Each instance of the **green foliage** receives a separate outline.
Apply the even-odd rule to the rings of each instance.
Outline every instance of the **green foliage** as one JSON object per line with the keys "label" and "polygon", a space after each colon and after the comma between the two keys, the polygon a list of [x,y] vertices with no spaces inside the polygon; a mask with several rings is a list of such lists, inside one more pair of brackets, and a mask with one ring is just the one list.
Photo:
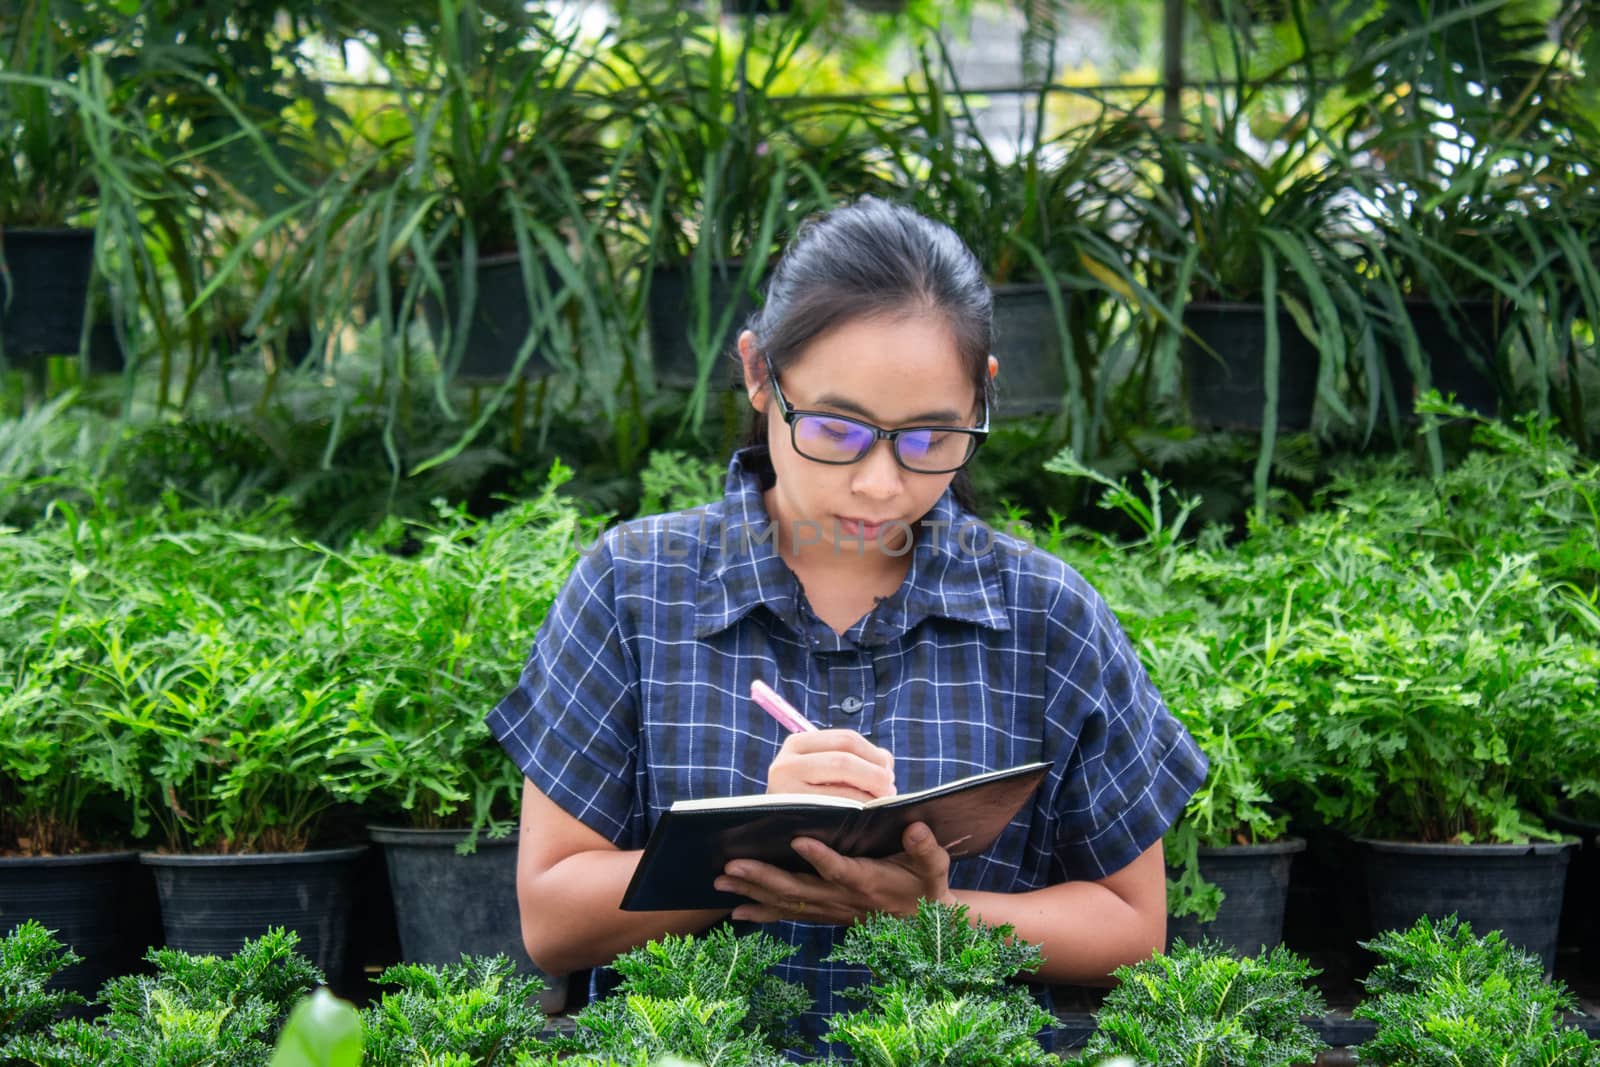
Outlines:
{"label": "green foliage", "polygon": [[320,988],[295,1005],[277,1038],[269,1067],[360,1067],[362,1060],[363,1030],[359,1013],[353,1005],[336,997],[325,988]]}
{"label": "green foliage", "polygon": [[721,499],[726,471],[725,465],[672,450],[658,450],[651,453],[646,468],[640,474],[642,495],[638,508],[639,515],[648,515],[691,508]]}
{"label": "green foliage", "polygon": [[664,1056],[680,1057],[697,1063],[745,1067],[776,1067],[789,1061],[747,1023],[748,1000],[737,994],[720,999],[706,999],[693,992],[667,998],[620,991],[579,1013],[574,1055],[558,1062],[596,1065],[611,1063],[644,1065]]}
{"label": "green foliage", "polygon": [[1436,923],[1425,916],[1406,931],[1388,931],[1363,944],[1382,958],[1363,983],[1367,995],[1353,1014],[1377,1023],[1377,1033],[1357,1049],[1362,1062],[1380,1065],[1431,1063],[1516,1067],[1592,1067],[1600,1062],[1600,1046],[1575,1027],[1561,1027],[1561,1012],[1576,1010],[1576,1000],[1562,984],[1546,982],[1539,958],[1508,945],[1497,930],[1476,938],[1469,925],[1451,916]]}
{"label": "green foliage", "polygon": [[[482,715],[503,693],[584,545],[593,540],[594,528],[559,491],[572,472],[556,462],[538,493],[487,520],[474,519],[463,508],[440,505],[435,523],[392,524],[341,553],[326,552],[328,562],[341,576],[336,586],[344,614],[339,664],[370,742],[363,747],[353,785],[376,809],[394,813],[413,826],[472,828],[515,821],[522,784],[521,774],[489,733]],[[416,547],[414,554],[398,555],[388,549],[403,538]]]}
{"label": "green foliage", "polygon": [[26,920],[0,937],[0,1054],[4,1054],[6,1042],[14,1038],[43,1031],[64,1008],[84,1003],[83,998],[70,991],[49,989],[48,984],[58,972],[81,961],[81,957],[62,945],[38,921]]}
{"label": "green foliage", "polygon": [[938,1065],[988,1064],[998,1067],[1042,1067],[1060,1063],[1058,1057],[1043,1050],[1036,1034],[1057,1024],[1055,1018],[1038,1006],[1025,991],[1014,991],[1015,995],[974,994],[952,996],[924,987],[898,986],[875,995],[871,1009],[835,1017],[826,1039],[847,1045],[857,1063],[874,1067],[920,1067]]}
{"label": "green foliage", "polygon": [[[744,1000],[739,1030],[774,1048],[785,1048],[797,1041],[790,1029],[793,1019],[811,1006],[811,998],[801,986],[770,974],[772,966],[794,954],[795,949],[762,932],[738,936],[724,923],[697,937],[668,935],[616,957],[611,966],[623,979],[618,993],[645,998],[643,1002],[664,1004],[689,997],[697,1007],[676,1019],[689,1019],[700,1006]],[[623,1018],[634,1019],[637,1008],[623,1007]]]}
{"label": "green foliage", "polygon": [[1325,1010],[1320,994],[1305,983],[1318,972],[1282,945],[1255,957],[1240,958],[1213,944],[1188,946],[1179,941],[1168,954],[1118,968],[1115,975],[1119,982],[1096,1014],[1097,1028],[1075,1064],[1088,1067],[1109,1056],[1125,1056],[1150,1067],[1281,1067],[1312,1062],[1326,1046],[1302,1020],[1303,1016],[1319,1015]]}
{"label": "green foliage", "polygon": [[914,916],[871,915],[848,928],[828,960],[865,967],[873,975],[873,985],[847,992],[847,996],[870,997],[875,989],[902,987],[924,991],[930,995],[950,997],[998,993],[1017,975],[1037,970],[1043,958],[1039,947],[1015,937],[1010,925],[992,926],[971,915],[965,905],[921,901]]}
{"label": "green foliage", "polygon": [[61,226],[73,220],[91,204],[95,177],[91,142],[97,132],[85,127],[100,116],[82,107],[67,80],[76,64],[44,0],[25,0],[0,31],[0,153],[0,217],[7,226]]}
{"label": "green foliage", "polygon": [[412,964],[391,966],[378,977],[378,983],[400,986],[366,1011],[367,1061],[374,1067],[410,1067],[415,1064],[458,1064],[462,1067],[498,1067],[510,1064],[536,1041],[546,1022],[536,997],[545,985],[538,976],[519,977],[507,957],[463,957],[460,963],[441,967]]}
{"label": "green foliage", "polygon": [[232,957],[196,956],[170,949],[152,949],[145,957],[156,973],[115,977],[104,986],[98,999],[107,1012],[93,1021],[72,1020],[56,1024],[48,1034],[17,1041],[8,1051],[41,1067],[178,1067],[211,1063],[265,1067],[272,1052],[271,1042],[294,1004],[324,980],[321,972],[295,951],[298,935],[275,929],[260,938],[250,940]]}
{"label": "green foliage", "polygon": [[1058,1062],[1040,1046],[1037,1034],[1054,1026],[1056,1021],[1034,1001],[1028,990],[1011,982],[1020,974],[1037,970],[1042,958],[1039,947],[1016,938],[1009,925],[991,926],[971,916],[966,905],[921,901],[914,916],[872,915],[850,927],[827,960],[866,967],[873,977],[869,985],[843,991],[845,995],[867,1001],[867,1009],[835,1018],[826,1039],[846,1044],[860,1062],[887,1065],[986,1063],[1024,1065]]}

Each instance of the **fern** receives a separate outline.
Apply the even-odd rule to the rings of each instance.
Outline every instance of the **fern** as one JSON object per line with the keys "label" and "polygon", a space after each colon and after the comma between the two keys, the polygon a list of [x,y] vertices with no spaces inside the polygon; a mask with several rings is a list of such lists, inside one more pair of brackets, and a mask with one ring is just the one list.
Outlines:
{"label": "fern", "polygon": [[1562,984],[1545,982],[1541,960],[1506,943],[1498,930],[1478,939],[1469,926],[1452,916],[1436,922],[1424,916],[1407,931],[1388,931],[1363,945],[1382,957],[1363,983],[1367,995],[1353,1014],[1378,1024],[1374,1037],[1357,1049],[1362,1062],[1385,1067],[1392,1064],[1452,1063],[1470,1067],[1600,1067],[1600,1046],[1575,1027],[1559,1028],[1559,1013],[1576,1009],[1576,1000]]}
{"label": "fern", "polygon": [[1179,940],[1169,953],[1117,969],[1118,986],[1108,995],[1096,1016],[1097,1028],[1073,1067],[1089,1067],[1108,1056],[1125,1056],[1151,1067],[1280,1067],[1313,1062],[1325,1045],[1301,1019],[1324,1012],[1322,997],[1304,983],[1317,973],[1303,960],[1281,946],[1255,957],[1238,958],[1214,943],[1188,947]]}
{"label": "fern", "polygon": [[1021,1067],[1059,1063],[1058,1057],[1044,1051],[1035,1035],[1055,1025],[1055,1020],[1022,990],[1014,990],[1015,996],[972,995],[947,996],[922,988],[901,986],[877,996],[872,1009],[836,1017],[825,1039],[845,1044],[862,1067],[920,1067],[924,1065],[991,1065],[995,1067]]}
{"label": "fern", "polygon": [[273,1038],[295,1003],[323,980],[320,971],[295,951],[299,935],[279,929],[249,941],[231,957],[197,956],[171,949],[151,950],[145,957],[156,973],[115,978],[104,985],[98,1000],[108,1011],[92,1023],[72,1019],[55,1025],[48,1034],[33,1034],[7,1047],[6,1052],[41,1067],[127,1067],[216,1064],[255,1067],[267,1064]]}
{"label": "fern", "polygon": [[736,935],[730,925],[722,924],[697,937],[669,935],[618,956],[611,965],[622,978],[620,993],[662,1000],[690,997],[706,1002],[742,999],[746,1002],[744,1030],[777,1048],[800,1044],[799,1036],[791,1030],[791,1021],[811,1007],[812,999],[803,987],[770,974],[771,968],[797,951],[765,933]]}
{"label": "fern", "polygon": [[0,1053],[9,1039],[41,1031],[65,1008],[83,1004],[83,998],[74,992],[49,989],[49,982],[61,971],[80,962],[82,958],[56,940],[50,931],[34,920],[25,920],[0,939]]}
{"label": "fern", "polygon": [[684,1058],[709,1067],[778,1067],[789,1062],[746,1023],[748,1004],[741,995],[712,1000],[690,993],[668,998],[628,992],[619,992],[584,1009],[577,1018],[578,1028],[572,1048],[579,1062],[648,1063],[667,1055]]}
{"label": "fern", "polygon": [[873,915],[849,928],[827,961],[863,966],[873,974],[875,986],[845,990],[845,995],[869,1000],[877,989],[905,987],[948,997],[996,993],[1020,973],[1036,971],[1043,959],[1039,947],[1014,937],[1010,925],[990,926],[979,919],[970,919],[968,907],[921,901],[914,916],[903,918],[882,914]]}
{"label": "fern", "polygon": [[512,1062],[519,1052],[537,1042],[546,1020],[535,999],[545,985],[538,976],[519,976],[504,955],[491,957],[463,957],[460,963],[442,967],[413,964],[391,966],[378,977],[379,983],[399,986],[399,991],[388,993],[365,1013],[367,1060],[373,1067],[409,1067],[413,1064],[443,1064],[443,1056],[455,1057],[466,1067],[494,1067]]}

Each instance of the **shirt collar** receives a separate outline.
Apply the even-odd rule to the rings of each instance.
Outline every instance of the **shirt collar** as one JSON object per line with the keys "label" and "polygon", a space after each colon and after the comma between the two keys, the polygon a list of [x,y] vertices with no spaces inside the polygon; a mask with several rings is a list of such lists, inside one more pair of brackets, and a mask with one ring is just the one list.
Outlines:
{"label": "shirt collar", "polygon": [[[695,632],[702,639],[733,625],[760,605],[799,634],[805,634],[798,581],[778,554],[774,527],[767,512],[763,492],[771,483],[771,464],[764,446],[754,446],[737,451],[730,462],[721,509],[721,523],[707,523],[701,565]],[[898,638],[926,618],[936,616],[1002,630],[1011,629],[996,554],[1001,549],[993,531],[957,504],[948,489],[923,519],[918,529],[908,578],[896,593],[886,598],[848,633],[860,645],[873,646]]]}

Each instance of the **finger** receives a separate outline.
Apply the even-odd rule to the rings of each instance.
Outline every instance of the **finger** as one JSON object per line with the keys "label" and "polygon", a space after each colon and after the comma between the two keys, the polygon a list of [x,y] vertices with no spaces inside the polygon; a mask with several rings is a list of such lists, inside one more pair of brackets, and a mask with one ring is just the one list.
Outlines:
{"label": "finger", "polygon": [[849,752],[892,773],[894,765],[893,754],[871,742],[854,730],[842,729],[824,729],[790,735],[784,742],[783,750],[797,754],[807,754],[826,751]]}
{"label": "finger", "polygon": [[950,861],[949,852],[939,844],[931,830],[925,823],[919,821],[909,825],[903,834],[902,843],[911,868],[925,880],[942,880],[947,878]]}
{"label": "finger", "polygon": [[812,753],[789,756],[780,754],[774,761],[773,770],[785,780],[797,779],[809,790],[814,787],[833,786],[849,786],[873,797],[891,795],[895,792],[893,773],[876,763],[868,761],[855,753],[835,750],[827,750]]}

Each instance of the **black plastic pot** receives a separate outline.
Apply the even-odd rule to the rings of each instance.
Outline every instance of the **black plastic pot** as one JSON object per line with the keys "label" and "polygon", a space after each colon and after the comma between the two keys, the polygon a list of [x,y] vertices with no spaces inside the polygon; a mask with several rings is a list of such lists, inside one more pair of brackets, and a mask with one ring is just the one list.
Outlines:
{"label": "black plastic pot", "polygon": [[247,939],[261,936],[270,927],[279,926],[296,931],[300,937],[299,951],[313,961],[333,981],[344,975],[354,862],[365,849],[366,845],[304,852],[221,855],[141,854],[138,859],[153,870],[167,946],[192,953],[226,955],[237,951]]}
{"label": "black plastic pot", "polygon": [[[699,366],[690,334],[692,326],[693,277],[689,266],[657,266],[652,273],[647,307],[649,336],[656,381],[670,388],[690,388],[696,383]],[[760,304],[759,291],[738,291],[743,271],[743,260],[714,261],[710,268],[708,294],[710,320],[713,328],[731,303],[735,308],[725,333],[713,339],[717,360],[726,363],[726,381],[721,380],[714,368],[710,381],[713,388],[723,385],[738,387],[743,383],[732,355],[738,333]]]}
{"label": "black plastic pot", "polygon": [[1569,868],[1558,941],[1561,947],[1573,949],[1577,958],[1576,970],[1585,980],[1600,980],[1600,897],[1600,823],[1588,822],[1553,814],[1546,817],[1553,829],[1579,838]]}
{"label": "black plastic pot", "polygon": [[[1000,367],[996,380],[997,414],[1008,418],[1060,412],[1066,396],[1066,376],[1062,361],[1063,344],[1046,284],[1004,284],[993,287],[993,350]],[[1064,303],[1071,300],[1069,292],[1060,293]]]}
{"label": "black plastic pot", "polygon": [[1191,916],[1171,918],[1168,923],[1168,947],[1179,938],[1192,945],[1203,936],[1222,942],[1244,955],[1253,955],[1265,948],[1269,949],[1281,943],[1293,856],[1306,848],[1304,839],[1288,838],[1268,843],[1199,849],[1199,870],[1202,877],[1218,886],[1225,895],[1215,920],[1203,924]]}
{"label": "black plastic pot", "polygon": [[29,918],[54,931],[56,939],[84,958],[82,962],[59,973],[51,983],[54,988],[69,989],[91,999],[107,979],[133,972],[145,951],[160,936],[155,898],[148,873],[140,866],[138,852],[128,851],[53,857],[0,857],[0,936]]}
{"label": "black plastic pot", "polygon": [[[1179,352],[1185,398],[1193,421],[1203,427],[1236,430],[1260,430],[1267,396],[1265,378],[1266,315],[1263,305],[1195,302],[1185,306],[1182,319],[1185,332],[1180,341]],[[1296,430],[1310,427],[1315,400],[1320,356],[1314,343],[1301,333],[1291,314],[1280,310],[1278,315],[1279,361],[1277,429]]]}
{"label": "black plastic pot", "polygon": [[516,837],[492,839],[480,835],[472,854],[458,855],[456,847],[469,836],[466,831],[369,827],[373,842],[383,846],[402,952],[406,962],[441,964],[456,962],[463,953],[478,955],[505,954],[521,973],[542,975],[548,988],[540,997],[542,1010],[551,1015],[563,1010],[567,1001],[568,977],[550,977],[539,970],[528,957],[522,941],[516,886]]}
{"label": "black plastic pot", "polygon": [[[524,283],[522,262],[517,252],[480,256],[476,266],[476,294],[464,349],[454,371],[456,378],[501,381],[512,373],[518,353],[533,330],[533,317]],[[442,305],[431,292],[425,292],[420,302],[442,366],[451,357],[443,339],[447,323],[454,330],[459,307],[460,289],[457,271],[446,264],[439,269],[445,297]],[[522,370],[523,378],[534,378],[550,372],[551,366],[536,344]],[[546,266],[546,284],[552,291],[561,285],[559,275]]]}
{"label": "black plastic pot", "polygon": [[1573,843],[1486,844],[1474,845],[1432,844],[1363,840],[1373,933],[1409,927],[1423,914],[1438,919],[1454,913],[1480,936],[1491,930],[1500,930],[1507,941],[1541,957],[1547,974],[1553,966],[1564,887]]}
{"label": "black plastic pot", "polygon": [[[1443,397],[1453,394],[1465,408],[1491,415],[1497,411],[1501,388],[1496,375],[1496,355],[1505,324],[1492,300],[1463,301],[1448,313],[1429,300],[1407,300],[1406,311],[1434,387]],[[1384,349],[1384,358],[1402,418],[1414,418],[1413,407],[1418,385],[1398,343],[1390,342]]]}
{"label": "black plastic pot", "polygon": [[94,231],[80,228],[0,228],[0,322],[5,359],[13,363],[24,357],[52,354],[71,354],[79,351],[93,259]]}

